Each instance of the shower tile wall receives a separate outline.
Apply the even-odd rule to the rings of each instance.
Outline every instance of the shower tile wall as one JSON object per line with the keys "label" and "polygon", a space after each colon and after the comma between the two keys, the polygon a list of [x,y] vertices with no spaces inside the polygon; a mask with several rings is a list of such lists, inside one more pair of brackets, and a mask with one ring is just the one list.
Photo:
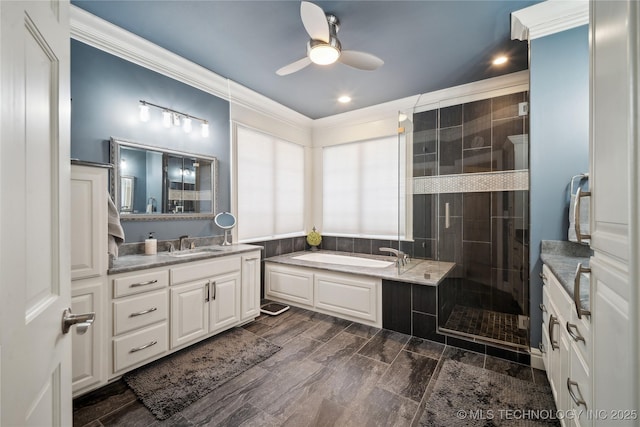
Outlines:
{"label": "shower tile wall", "polygon": [[[413,195],[414,245],[414,257],[456,262],[457,266],[451,278],[440,289],[440,320],[446,319],[456,304],[513,314],[528,314],[528,191],[489,191],[440,194],[417,194]],[[518,116],[518,104],[527,101],[527,92],[492,98],[414,114],[413,177],[494,172],[528,169],[528,151],[524,135],[528,133],[528,116]],[[449,212],[448,225],[446,218],[447,203]]]}

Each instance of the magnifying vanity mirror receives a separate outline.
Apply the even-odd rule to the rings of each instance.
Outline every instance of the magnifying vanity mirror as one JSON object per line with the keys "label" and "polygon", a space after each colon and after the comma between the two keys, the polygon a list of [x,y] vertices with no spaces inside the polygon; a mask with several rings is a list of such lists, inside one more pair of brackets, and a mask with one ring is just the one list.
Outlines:
{"label": "magnifying vanity mirror", "polygon": [[112,138],[110,150],[111,162],[114,166],[111,173],[111,190],[113,197],[119,203],[118,207],[122,220],[179,219],[189,219],[214,218],[217,206],[217,159],[213,157],[155,147],[135,142]]}
{"label": "magnifying vanity mirror", "polygon": [[232,228],[236,225],[236,219],[234,215],[230,213],[226,212],[221,212],[215,216],[214,221],[216,225],[220,228],[224,230],[224,242],[221,244],[225,246],[231,245],[228,239],[229,233]]}

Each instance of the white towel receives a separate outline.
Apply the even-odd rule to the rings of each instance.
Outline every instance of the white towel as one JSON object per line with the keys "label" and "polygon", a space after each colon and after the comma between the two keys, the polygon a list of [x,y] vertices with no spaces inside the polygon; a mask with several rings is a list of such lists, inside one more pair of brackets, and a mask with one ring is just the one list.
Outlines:
{"label": "white towel", "polygon": [[121,225],[118,211],[109,194],[107,192],[108,208],[108,253],[117,259],[118,255],[118,246],[123,243],[125,238],[124,231]]}

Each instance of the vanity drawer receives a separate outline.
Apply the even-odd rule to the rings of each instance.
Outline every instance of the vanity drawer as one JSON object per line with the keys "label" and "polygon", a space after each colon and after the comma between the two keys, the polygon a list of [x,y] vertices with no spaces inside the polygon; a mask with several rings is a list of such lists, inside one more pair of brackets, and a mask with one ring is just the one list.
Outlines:
{"label": "vanity drawer", "polygon": [[146,292],[151,290],[163,288],[168,286],[168,279],[167,270],[159,270],[161,271],[143,272],[124,276],[113,279],[113,288],[114,298]]}
{"label": "vanity drawer", "polygon": [[574,309],[571,315],[571,319],[566,323],[568,324],[567,329],[569,331],[569,336],[571,341],[580,353],[582,357],[589,367],[591,361],[592,341],[590,318],[589,316],[584,315],[579,319]]}
{"label": "vanity drawer", "polygon": [[167,319],[168,313],[168,291],[166,289],[158,291],[145,293],[137,296],[114,301],[113,304],[113,335],[118,335]]}
{"label": "vanity drawer", "polygon": [[117,338],[113,339],[113,365],[114,373],[125,369],[138,363],[168,351],[168,327],[166,321],[164,323],[151,327]]}
{"label": "vanity drawer", "polygon": [[171,268],[170,272],[171,282],[172,285],[189,282],[201,279],[237,271],[240,271],[241,267],[241,258],[238,256],[231,256],[215,260],[198,263],[191,263],[188,265],[179,267]]}

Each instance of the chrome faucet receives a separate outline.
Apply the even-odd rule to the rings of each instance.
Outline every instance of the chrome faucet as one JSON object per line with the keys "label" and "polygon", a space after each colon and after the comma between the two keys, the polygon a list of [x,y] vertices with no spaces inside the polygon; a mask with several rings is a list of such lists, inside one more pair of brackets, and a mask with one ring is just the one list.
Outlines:
{"label": "chrome faucet", "polygon": [[185,244],[186,242],[186,238],[187,240],[189,236],[187,235],[183,235],[179,237],[179,248],[181,251],[187,249]]}
{"label": "chrome faucet", "polygon": [[410,260],[409,258],[403,251],[392,248],[386,247],[380,247],[379,250],[381,252],[389,252],[390,254],[394,254],[396,257],[396,262],[397,266],[403,266],[407,264]]}

